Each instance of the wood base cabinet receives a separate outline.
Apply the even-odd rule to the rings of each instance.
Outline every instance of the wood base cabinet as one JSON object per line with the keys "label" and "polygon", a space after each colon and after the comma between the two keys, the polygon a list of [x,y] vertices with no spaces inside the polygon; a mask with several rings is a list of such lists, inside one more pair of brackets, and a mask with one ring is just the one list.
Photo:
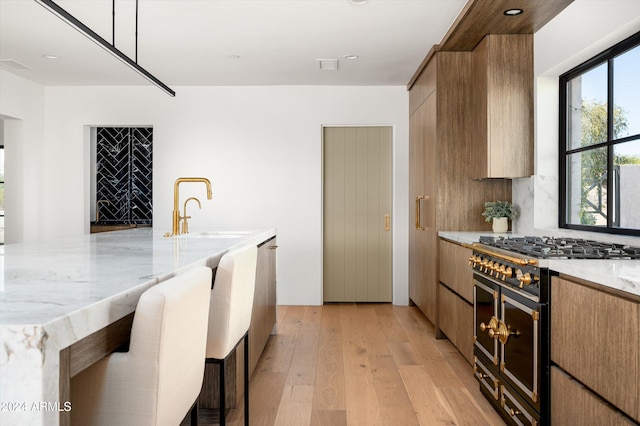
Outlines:
{"label": "wood base cabinet", "polygon": [[[258,245],[258,252],[256,274],[256,283],[251,323],[249,331],[249,371],[251,376],[259,360],[271,334],[275,332],[276,322],[276,236]],[[244,345],[242,341],[228,359],[225,371],[227,396],[226,402],[227,408],[233,408],[240,404],[244,393]],[[214,364],[206,364],[202,391],[198,400],[201,408],[209,409],[218,408],[218,366]]]}
{"label": "wood base cabinet", "polygon": [[468,260],[472,254],[472,249],[440,238],[438,249],[439,266],[438,271],[439,278],[438,297],[438,316],[437,327],[452,343],[459,350],[469,363],[473,365],[473,274],[471,269],[468,265]]}
{"label": "wood base cabinet", "polygon": [[438,312],[440,329],[471,365],[473,362],[473,306],[460,297],[446,286],[441,283],[438,289],[439,310]]}
{"label": "wood base cabinet", "polygon": [[[551,361],[601,398],[636,421],[640,421],[640,316],[640,302],[622,295],[601,291],[602,287],[586,282],[578,282],[562,277],[553,277],[551,285]],[[551,400],[552,411],[559,410],[564,404],[563,399],[567,396],[552,389]],[[595,404],[595,400],[583,398],[585,411],[596,410],[589,405]]]}
{"label": "wood base cabinet", "polygon": [[439,243],[439,280],[446,285],[469,303],[473,304],[473,272],[469,265],[469,260],[472,255],[472,249],[463,246],[440,238]]}
{"label": "wood base cabinet", "polygon": [[556,425],[598,426],[602,425],[615,426],[630,426],[635,424],[620,412],[557,367],[551,367],[551,393],[553,397],[553,403],[551,407],[551,424]]}
{"label": "wood base cabinet", "polygon": [[258,253],[256,279],[256,286],[250,331],[249,332],[249,367],[250,375],[252,375],[270,336],[275,331],[276,321],[276,250],[277,248],[276,237],[266,241],[258,246]]}

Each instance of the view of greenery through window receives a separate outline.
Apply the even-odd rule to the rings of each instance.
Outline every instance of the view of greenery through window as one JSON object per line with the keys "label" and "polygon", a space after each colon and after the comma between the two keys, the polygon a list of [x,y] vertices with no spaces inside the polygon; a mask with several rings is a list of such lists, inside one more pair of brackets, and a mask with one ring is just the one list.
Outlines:
{"label": "view of greenery through window", "polygon": [[615,48],[594,64],[590,60],[586,69],[573,74],[569,73],[564,82],[566,105],[566,140],[561,142],[566,147],[565,168],[566,197],[564,201],[566,224],[609,229],[618,228],[635,231],[640,230],[640,192],[638,188],[640,180],[640,87],[638,81],[640,67],[640,33],[632,37],[635,41],[635,47],[626,45],[624,52],[617,52]]}

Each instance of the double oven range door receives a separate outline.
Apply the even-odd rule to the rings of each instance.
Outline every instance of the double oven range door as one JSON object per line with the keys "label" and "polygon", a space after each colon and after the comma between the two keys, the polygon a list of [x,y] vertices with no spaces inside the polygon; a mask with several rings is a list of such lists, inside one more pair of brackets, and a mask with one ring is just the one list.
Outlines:
{"label": "double oven range door", "polygon": [[541,404],[540,390],[545,389],[547,380],[541,348],[542,334],[546,328],[547,306],[508,288],[487,277],[474,272],[474,375],[479,382],[481,390],[494,405],[509,424],[530,425],[548,424],[548,417],[539,413],[547,411],[546,402]]}

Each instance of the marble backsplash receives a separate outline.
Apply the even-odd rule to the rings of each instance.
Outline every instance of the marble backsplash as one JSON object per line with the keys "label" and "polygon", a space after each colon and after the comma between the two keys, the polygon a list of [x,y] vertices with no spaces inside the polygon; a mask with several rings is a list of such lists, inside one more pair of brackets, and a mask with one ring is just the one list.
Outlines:
{"label": "marble backsplash", "polygon": [[513,232],[520,234],[529,234],[533,233],[535,229],[552,229],[558,227],[558,180],[557,176],[545,176],[535,175],[528,178],[514,179],[512,182],[512,200],[519,212],[519,216],[513,223]]}
{"label": "marble backsplash", "polygon": [[595,240],[640,246],[640,237],[627,236],[593,232],[570,230],[558,228],[559,206],[558,202],[559,192],[559,180],[557,176],[536,175],[526,178],[512,179],[512,202],[519,212],[519,216],[512,224],[512,234],[547,236],[559,236],[591,239]]}

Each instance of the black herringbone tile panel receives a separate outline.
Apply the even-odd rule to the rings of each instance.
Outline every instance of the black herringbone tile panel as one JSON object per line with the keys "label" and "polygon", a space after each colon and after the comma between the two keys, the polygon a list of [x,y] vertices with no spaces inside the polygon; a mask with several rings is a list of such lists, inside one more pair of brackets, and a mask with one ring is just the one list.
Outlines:
{"label": "black herringbone tile panel", "polygon": [[139,224],[152,224],[152,128],[123,128],[105,127],[97,129],[96,172],[96,201],[105,200],[109,202],[100,202],[100,222],[110,224],[134,223]]}

